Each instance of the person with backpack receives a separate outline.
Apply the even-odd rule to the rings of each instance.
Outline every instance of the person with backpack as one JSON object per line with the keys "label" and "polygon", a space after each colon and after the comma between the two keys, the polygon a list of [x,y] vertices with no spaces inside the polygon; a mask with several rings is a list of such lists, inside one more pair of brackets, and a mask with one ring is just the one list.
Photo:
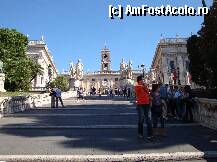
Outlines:
{"label": "person with backpack", "polygon": [[[158,84],[152,84],[152,90],[151,94],[152,104],[151,112],[152,110],[153,127],[153,133],[155,137],[157,135],[166,136],[165,121],[163,114],[163,106],[162,99],[160,93],[160,88]],[[157,127],[158,121],[159,120],[160,120],[161,126],[160,128]]]}
{"label": "person with backpack", "polygon": [[56,108],[58,108],[58,102],[59,100],[63,108],[64,106],[62,99],[62,95],[61,97],[62,92],[59,88],[55,88],[55,92],[56,102]]}
{"label": "person with backpack", "polygon": [[134,86],[135,90],[136,100],[138,116],[138,136],[139,138],[143,138],[143,127],[144,119],[146,119],[147,129],[147,139],[151,140],[152,138],[153,140],[153,133],[152,126],[151,115],[150,100],[150,96],[149,89],[148,89],[146,84],[145,84],[142,76],[138,76],[137,79],[137,85]]}
{"label": "person with backpack", "polygon": [[55,95],[55,89],[54,88],[50,88],[49,90],[51,98],[51,108],[55,108],[55,102],[56,98],[55,100],[56,93]]}

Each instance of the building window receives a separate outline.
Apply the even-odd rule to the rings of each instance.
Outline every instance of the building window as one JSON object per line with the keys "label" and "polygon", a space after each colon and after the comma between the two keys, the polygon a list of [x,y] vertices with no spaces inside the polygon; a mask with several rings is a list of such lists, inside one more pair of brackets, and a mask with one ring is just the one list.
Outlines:
{"label": "building window", "polygon": [[172,73],[175,69],[174,61],[170,61],[170,72]]}
{"label": "building window", "polygon": [[93,77],[92,81],[94,82],[95,80]]}
{"label": "building window", "polygon": [[105,79],[103,80],[107,82],[108,80],[109,79]]}
{"label": "building window", "polygon": [[120,79],[116,78],[115,77],[115,81],[118,81]]}
{"label": "building window", "polygon": [[186,70],[189,71],[190,61],[186,60],[185,62],[186,66]]}
{"label": "building window", "polygon": [[104,70],[108,70],[108,64],[106,62],[104,65]]}
{"label": "building window", "polygon": [[43,77],[41,77],[41,84],[43,84]]}

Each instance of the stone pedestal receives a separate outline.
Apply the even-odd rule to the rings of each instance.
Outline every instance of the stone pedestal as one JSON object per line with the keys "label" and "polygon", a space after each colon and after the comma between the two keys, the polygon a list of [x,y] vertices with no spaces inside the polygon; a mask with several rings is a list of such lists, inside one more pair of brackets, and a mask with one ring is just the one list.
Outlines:
{"label": "stone pedestal", "polygon": [[5,75],[4,73],[0,73],[0,92],[6,92],[6,90],[4,89]]}
{"label": "stone pedestal", "polygon": [[75,80],[74,84],[76,88],[80,88],[81,84],[81,81],[79,80]]}
{"label": "stone pedestal", "polygon": [[70,78],[69,81],[70,91],[74,91],[78,89],[81,85],[81,81],[78,80],[74,78]]}
{"label": "stone pedestal", "polygon": [[75,89],[75,78],[69,78],[69,83],[70,91],[74,91]]}

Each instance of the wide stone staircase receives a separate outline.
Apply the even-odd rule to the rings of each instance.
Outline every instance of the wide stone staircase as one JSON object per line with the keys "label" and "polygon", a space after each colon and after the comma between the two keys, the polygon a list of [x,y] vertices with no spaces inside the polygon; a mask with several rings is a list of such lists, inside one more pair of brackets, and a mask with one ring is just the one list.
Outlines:
{"label": "wide stone staircase", "polygon": [[[65,161],[69,160],[72,161],[92,160],[99,161],[126,161],[127,157],[129,161],[160,160],[186,160],[193,159],[195,160],[207,158],[213,160],[211,157],[217,157],[217,131],[203,127],[196,123],[184,123],[175,119],[170,119],[166,121],[167,137],[163,137],[157,136],[152,142],[145,139],[139,139],[137,136],[137,114],[136,107],[133,101],[127,101],[126,99],[110,98],[104,96],[95,98],[92,96],[84,100],[78,102],[76,98],[72,98],[64,99],[65,108],[49,108],[50,104],[43,105],[43,107],[24,110],[26,111],[9,114],[0,120],[0,154],[7,155],[9,149],[11,155],[40,155],[41,159]],[[14,156],[18,159],[23,160],[30,158],[38,158],[33,156],[22,157]],[[8,156],[2,156],[3,160],[12,157]],[[63,156],[49,156],[47,155],[65,155]],[[82,155],[80,157],[70,155]]]}

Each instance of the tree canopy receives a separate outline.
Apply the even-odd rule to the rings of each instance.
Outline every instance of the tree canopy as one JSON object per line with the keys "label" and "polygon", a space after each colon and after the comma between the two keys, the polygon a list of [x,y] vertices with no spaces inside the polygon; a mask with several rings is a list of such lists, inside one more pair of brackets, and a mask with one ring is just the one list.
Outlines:
{"label": "tree canopy", "polygon": [[29,90],[31,81],[38,75],[36,74],[42,73],[42,67],[26,55],[26,53],[28,42],[28,37],[23,34],[13,29],[2,28],[1,30],[0,28],[0,60],[4,62],[3,71],[6,75],[5,82],[5,89],[8,91],[16,91],[20,90],[27,91]]}
{"label": "tree canopy", "polygon": [[52,88],[57,87],[63,91],[68,91],[69,89],[69,82],[67,78],[63,76],[57,76],[59,77],[55,78],[55,80],[51,82],[51,86]]}
{"label": "tree canopy", "polygon": [[195,83],[199,85],[204,86],[207,88],[217,88],[217,2],[215,1],[211,7],[210,10],[209,14],[204,16],[204,21],[201,28],[198,32],[197,35],[192,35],[188,40],[187,45],[187,49],[189,54],[190,64],[190,71],[192,75],[192,78]]}

